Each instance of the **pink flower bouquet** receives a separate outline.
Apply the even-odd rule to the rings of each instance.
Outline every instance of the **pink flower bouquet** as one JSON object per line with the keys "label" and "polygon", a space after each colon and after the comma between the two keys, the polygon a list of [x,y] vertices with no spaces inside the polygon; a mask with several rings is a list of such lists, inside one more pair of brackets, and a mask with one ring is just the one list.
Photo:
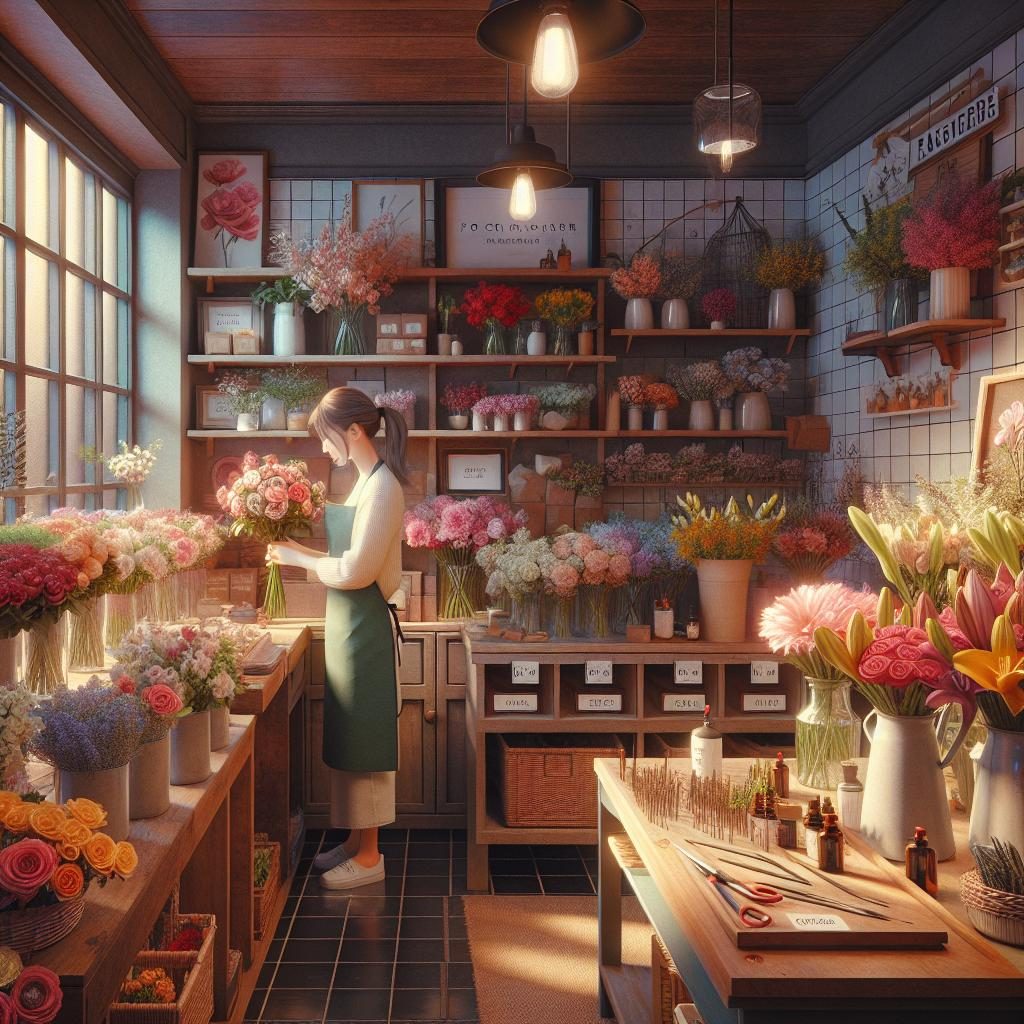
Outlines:
{"label": "pink flower bouquet", "polygon": [[854,546],[854,536],[846,516],[834,511],[825,510],[809,515],[789,515],[782,529],[774,537],[772,549],[774,554],[798,581],[820,582],[828,569],[835,563],[849,554]]}
{"label": "pink flower bouquet", "polygon": [[[279,541],[290,536],[308,536],[312,524],[322,519],[326,497],[324,482],[311,482],[307,476],[307,466],[303,461],[293,460],[282,464],[273,453],[262,458],[250,450],[242,459],[242,475],[231,486],[218,488],[217,499],[221,507],[233,520],[230,530],[231,536],[249,536],[265,542]],[[275,562],[269,568],[264,610],[269,619],[283,617],[286,612],[285,597],[279,566]]]}
{"label": "pink flower bouquet", "polygon": [[952,176],[914,204],[903,226],[902,246],[909,264],[929,271],[956,267],[982,270],[992,265],[999,242],[999,183],[994,181],[981,185]]}
{"label": "pink flower bouquet", "polygon": [[656,294],[661,284],[661,273],[658,263],[650,257],[641,255],[633,257],[628,267],[621,267],[612,273],[611,282],[613,288],[619,296],[627,300],[635,298],[650,298]]}

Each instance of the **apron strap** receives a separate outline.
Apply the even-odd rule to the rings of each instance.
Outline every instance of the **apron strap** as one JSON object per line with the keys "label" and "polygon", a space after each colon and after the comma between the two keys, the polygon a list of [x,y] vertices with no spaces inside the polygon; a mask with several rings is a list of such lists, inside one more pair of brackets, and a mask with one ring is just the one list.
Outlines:
{"label": "apron strap", "polygon": [[399,618],[397,605],[392,603],[387,603],[388,610],[391,615],[395,629],[395,647],[399,667],[401,667],[401,646],[405,641]]}

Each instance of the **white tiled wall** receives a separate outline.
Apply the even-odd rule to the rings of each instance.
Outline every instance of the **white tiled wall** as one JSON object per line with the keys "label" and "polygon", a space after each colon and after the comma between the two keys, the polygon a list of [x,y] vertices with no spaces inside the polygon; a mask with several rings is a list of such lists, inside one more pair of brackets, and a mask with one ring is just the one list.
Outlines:
{"label": "white tiled wall", "polygon": [[[839,206],[856,228],[863,225],[860,196],[873,154],[871,138],[886,126],[880,125],[859,146],[806,181],[805,210],[807,235],[817,239],[827,256],[829,270],[811,302],[813,336],[809,341],[807,373],[816,411],[831,418],[834,447],[822,466],[826,490],[839,479],[849,459],[859,454],[866,478],[889,482],[909,492],[917,474],[937,480],[969,473],[971,444],[980,376],[1024,365],[1024,286],[1003,284],[994,273],[994,293],[976,297],[971,315],[1005,317],[1007,327],[997,332],[979,332],[962,341],[962,370],[955,380],[951,396],[958,407],[951,411],[871,420],[864,415],[862,388],[886,375],[874,358],[844,358],[840,345],[851,331],[874,329],[877,323],[873,295],[860,293],[842,270],[848,236],[834,209]],[[943,89],[923,98],[908,112],[915,117],[981,68],[985,76],[1002,87],[1001,104],[1003,112],[994,132],[993,174],[1024,167],[1024,34],[1022,30],[953,78]],[[938,356],[929,348],[903,359],[903,372],[914,374],[939,369]],[[927,316],[924,289],[920,316]]]}

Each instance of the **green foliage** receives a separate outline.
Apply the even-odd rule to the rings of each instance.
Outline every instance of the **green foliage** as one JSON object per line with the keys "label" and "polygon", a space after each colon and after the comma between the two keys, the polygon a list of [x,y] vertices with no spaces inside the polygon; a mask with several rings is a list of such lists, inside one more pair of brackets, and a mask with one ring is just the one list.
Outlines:
{"label": "green foliage", "polygon": [[906,278],[922,278],[922,271],[909,265],[902,248],[903,224],[911,212],[910,199],[903,199],[873,211],[866,197],[863,201],[865,216],[865,228],[857,233],[838,207],[836,211],[852,240],[846,252],[845,269],[859,286],[875,291],[883,289],[891,281]]}
{"label": "green foliage", "polygon": [[307,305],[311,296],[310,291],[294,278],[290,276],[286,276],[271,282],[262,282],[252,294],[251,298],[261,307],[267,303],[276,304],[297,302],[303,305]]}
{"label": "green foliage", "polygon": [[254,853],[254,887],[258,889],[263,889],[268,881],[271,867],[272,855],[272,850],[268,847],[258,847]]}

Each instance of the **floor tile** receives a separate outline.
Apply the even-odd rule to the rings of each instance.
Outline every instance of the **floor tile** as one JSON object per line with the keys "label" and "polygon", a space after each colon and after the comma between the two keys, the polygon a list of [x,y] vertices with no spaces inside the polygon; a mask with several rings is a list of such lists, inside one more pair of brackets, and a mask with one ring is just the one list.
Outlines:
{"label": "floor tile", "polygon": [[453,897],[448,902],[448,914],[449,918],[455,917],[464,918],[465,914],[465,908],[461,897]]}
{"label": "floor tile", "polygon": [[281,959],[281,963],[332,963],[336,961],[341,941],[328,939],[312,940],[291,939],[285,944]]}
{"label": "floor tile", "polygon": [[279,960],[283,949],[284,943],[281,939],[275,939],[269,944],[266,960],[268,962],[273,962]]}
{"label": "floor tile", "polygon": [[448,878],[426,877],[408,877],[405,881],[404,893],[408,896],[447,896],[450,892],[450,883]]}
{"label": "floor tile", "polygon": [[493,876],[492,881],[495,894],[541,894],[541,889],[539,879],[535,876],[517,876],[505,877]]}
{"label": "floor tile", "polygon": [[592,895],[596,892],[589,878],[581,876],[549,876],[542,879],[542,883],[545,894],[557,895],[574,894],[583,894]]}
{"label": "floor tile", "polygon": [[448,877],[451,871],[452,865],[448,858],[442,859],[410,859],[406,868],[406,877],[423,876]]}
{"label": "floor tile", "polygon": [[450,844],[446,843],[423,843],[415,842],[408,845],[408,856],[410,860],[417,860],[438,858],[442,858],[446,860],[451,856]]}
{"label": "floor tile", "polygon": [[470,964],[470,957],[468,941],[464,940],[449,940],[448,945],[449,953],[448,958],[450,962]]}
{"label": "floor tile", "polygon": [[273,981],[273,990],[288,989],[330,988],[335,965],[331,963],[290,963],[277,965],[277,972]]}
{"label": "floor tile", "polygon": [[260,1015],[267,993],[266,989],[255,989],[252,994],[244,1015],[244,1020],[248,1021],[257,1020]]}
{"label": "floor tile", "polygon": [[542,859],[538,858],[535,863],[538,871],[542,877],[546,875],[581,875],[585,869],[582,861],[578,856],[559,860]]}
{"label": "floor tile", "polygon": [[474,981],[472,969],[472,965],[467,963],[449,963],[447,966],[447,980],[449,989],[474,989]]}
{"label": "floor tile", "polygon": [[447,997],[446,1019],[450,1020],[465,1021],[477,1019],[477,1007],[475,993],[470,990],[449,990]]}
{"label": "floor tile", "polygon": [[514,860],[500,860],[491,864],[491,874],[494,876],[508,876],[515,875],[522,876],[535,874],[535,869],[533,859],[516,859]]}
{"label": "floor tile", "polygon": [[328,995],[326,990],[273,990],[269,992],[264,1007],[262,1018],[268,1021],[304,1021],[319,1020],[323,1017]]}
{"label": "floor tile", "polygon": [[[379,832],[379,838],[381,842],[394,842],[407,840],[409,835],[409,830],[402,828],[382,828]],[[423,830],[415,830],[416,838],[425,839],[429,838],[425,835]]]}
{"label": "floor tile", "polygon": [[535,859],[557,859],[561,860],[570,859],[575,859],[579,857],[579,852],[575,846],[565,845],[556,845],[539,846],[534,845],[530,848]]}
{"label": "floor tile", "polygon": [[340,990],[332,993],[327,1008],[327,1021],[354,1021],[388,1020],[392,994],[389,988],[375,990]]}
{"label": "floor tile", "polygon": [[523,859],[525,855],[529,853],[529,848],[516,845],[493,845],[489,847],[489,860]]}
{"label": "floor tile", "polygon": [[418,963],[399,963],[396,967],[394,982],[396,988],[406,988],[440,990],[441,986],[441,965],[437,963],[424,964]]}
{"label": "floor tile", "polygon": [[407,989],[398,989],[394,992],[392,1004],[392,1021],[438,1021],[442,1016],[440,993],[423,990]]}
{"label": "floor tile", "polygon": [[449,918],[448,925],[448,936],[451,938],[466,938],[466,923],[464,918]]}
{"label": "floor tile", "polygon": [[442,939],[436,939],[400,938],[398,945],[397,957],[399,962],[408,963],[440,963],[444,957],[444,943]]}
{"label": "floor tile", "polygon": [[409,835],[410,843],[415,842],[450,842],[451,838],[451,829],[414,829],[409,831]]}
{"label": "floor tile", "polygon": [[333,939],[341,937],[344,924],[344,917],[338,916],[334,917],[296,917],[293,922],[289,938],[296,939]]}
{"label": "floor tile", "polygon": [[400,935],[402,939],[444,939],[444,919],[439,917],[403,917],[400,929]]}
{"label": "floor tile", "polygon": [[344,917],[348,909],[349,903],[349,897],[329,895],[305,895],[298,902],[297,913],[298,917]]}
{"label": "floor tile", "polygon": [[346,938],[342,944],[339,960],[342,963],[380,963],[394,960],[396,943],[394,939],[378,939],[374,940],[352,939]]}
{"label": "floor tile", "polygon": [[[444,915],[444,899],[439,897],[419,897],[406,895],[401,904],[401,912],[403,917],[439,917]],[[462,913],[461,906],[461,900],[459,900],[460,908],[459,912]],[[450,907],[455,901],[449,900]],[[452,913],[451,908],[448,913]]]}
{"label": "floor tile", "polygon": [[258,975],[256,983],[257,987],[266,989],[271,986],[278,964],[265,962]]}
{"label": "floor tile", "polygon": [[395,967],[392,961],[384,963],[339,963],[336,968],[333,989],[379,989],[391,987]]}
{"label": "floor tile", "polygon": [[370,917],[352,918],[346,922],[344,934],[345,940],[358,939],[372,940],[393,939],[397,937],[399,928],[399,918],[375,916]]}
{"label": "floor tile", "polygon": [[349,904],[348,918],[380,915],[398,917],[402,912],[402,900],[398,898],[379,896],[360,896],[351,897]]}

